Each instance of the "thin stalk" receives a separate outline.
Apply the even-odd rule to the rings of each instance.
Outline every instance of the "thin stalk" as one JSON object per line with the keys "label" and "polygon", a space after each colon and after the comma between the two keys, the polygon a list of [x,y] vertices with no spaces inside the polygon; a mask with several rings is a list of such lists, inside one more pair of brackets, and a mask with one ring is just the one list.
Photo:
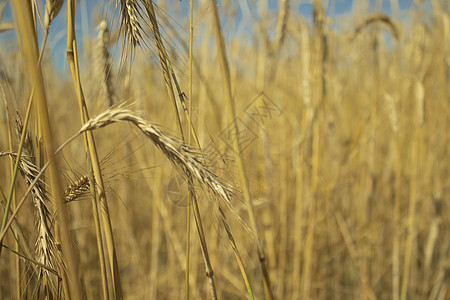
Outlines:
{"label": "thin stalk", "polygon": [[152,24],[153,33],[155,38],[159,54],[161,64],[165,81],[166,88],[171,102],[174,115],[177,122],[178,129],[184,141],[184,136],[180,117],[178,113],[178,110],[173,89],[171,77],[169,73],[168,61],[168,57],[162,40],[160,34],[159,27],[156,19],[156,15],[154,9],[152,0],[147,0],[145,7],[149,18]]}
{"label": "thin stalk", "polygon": [[[189,98],[191,101],[189,101],[189,111],[188,116],[189,120],[188,143],[189,146],[191,143],[192,127],[192,92],[193,88],[192,81],[192,73],[193,45],[193,0],[190,0],[190,25],[189,60]],[[190,262],[190,237],[191,229],[190,231],[191,215],[191,194],[190,190],[188,196],[187,219],[187,229],[186,262],[186,269],[185,290],[186,288],[185,297],[187,299],[189,299],[189,292]]]}
{"label": "thin stalk", "polygon": [[57,271],[43,264],[38,262],[33,259],[22,254],[4,245],[1,245],[1,247],[6,249],[17,256],[18,257],[24,259],[24,260],[29,262],[46,270],[57,276],[60,281],[62,279],[59,275]]}
{"label": "thin stalk", "polygon": [[40,64],[41,62],[43,57],[44,49],[45,51],[45,46],[47,42],[48,38],[49,29],[47,29],[44,35],[44,36],[41,49],[39,54],[38,61]]}
{"label": "thin stalk", "polygon": [[392,300],[399,300],[400,292],[400,192],[402,188],[401,183],[401,163],[402,158],[400,152],[400,147],[398,141],[398,135],[399,134],[395,133],[395,140],[393,141],[395,149],[395,156],[396,154],[395,163],[395,189],[394,210],[393,214],[394,230],[393,242],[392,257]]}
{"label": "thin stalk", "polygon": [[[212,89],[203,75],[201,71],[200,64],[193,57],[192,62],[196,70],[199,81],[202,82],[207,94],[210,99],[214,98]],[[188,113],[188,107],[186,106],[184,94],[181,90],[176,76],[169,58],[164,50],[166,57],[167,63],[171,71],[172,77],[174,83],[178,93],[179,93],[179,97],[184,109],[187,115]],[[173,34],[176,39],[179,40],[183,47],[186,52],[189,52],[189,46],[183,39],[177,30],[172,30],[171,34]],[[199,142],[196,133],[195,128],[191,128],[193,129],[194,137],[199,146]],[[211,104],[216,105],[213,101]],[[188,98],[188,100],[192,98]]]}
{"label": "thin stalk", "polygon": [[311,203],[310,214],[308,222],[308,230],[305,238],[304,261],[302,276],[302,281],[301,285],[302,289],[301,294],[302,294],[301,299],[310,299],[311,277],[312,269],[314,238],[315,230],[317,219],[316,213],[317,205],[317,188],[319,161],[319,131],[320,129],[318,120],[314,120],[312,126],[312,149],[311,159],[312,163],[311,170]]}
{"label": "thin stalk", "polygon": [[317,69],[312,71],[315,76],[312,80],[315,84],[315,98],[312,104],[311,135],[310,139],[312,144],[312,150],[310,158],[311,162],[311,172],[310,191],[311,195],[310,214],[308,223],[309,225],[305,240],[304,259],[304,263],[302,275],[302,299],[310,299],[310,292],[311,286],[314,249],[314,238],[317,224],[318,190],[321,150],[321,123],[323,116],[322,110],[323,104],[324,88],[325,84],[324,79],[324,48],[323,25],[323,19],[324,17],[321,0],[314,0],[314,16],[315,30],[314,43],[315,53],[313,66]]}
{"label": "thin stalk", "polygon": [[[206,238],[204,232],[198,204],[196,197],[193,197],[194,215],[196,225],[200,240],[202,253],[204,259],[204,263],[206,268],[206,275],[208,279],[210,287],[211,294],[211,298],[214,300],[218,299],[215,285],[214,276],[214,272],[211,265],[210,261],[209,254],[206,242]],[[194,193],[194,191],[191,192]]]}
{"label": "thin stalk", "polygon": [[310,138],[313,118],[314,113],[311,96],[310,55],[310,42],[308,29],[307,25],[303,22],[300,29],[301,61],[301,74],[302,78],[301,91],[305,109],[301,119],[302,120],[301,131],[300,137],[295,139],[295,158],[297,158],[296,169],[296,183],[297,189],[295,215],[295,235],[296,237],[294,247],[294,274],[292,283],[293,289],[293,299],[299,299],[302,289],[300,283],[302,270],[301,266],[303,253],[302,250],[305,239],[302,232],[303,214],[304,209],[303,204],[305,197],[303,197],[304,177],[307,177],[306,168],[300,166],[307,155],[307,146],[303,146],[303,149],[300,149],[301,141],[307,140],[309,142]]}
{"label": "thin stalk", "polygon": [[[29,118],[31,111],[33,97],[34,91],[34,86],[31,92],[27,109],[25,119],[19,144],[19,147],[15,164],[11,156],[11,172],[13,180],[12,181],[12,185],[15,185],[15,181],[17,176],[17,168],[20,161],[24,143],[26,132],[28,126]],[[46,29],[44,38],[41,47],[40,53],[38,59],[38,64],[40,67],[43,55],[47,40],[50,23],[46,24]],[[20,261],[18,256],[17,259],[16,265],[17,271],[17,297],[20,298],[21,296],[20,281]],[[11,186],[12,190],[12,195],[14,199],[13,204],[13,209],[15,209],[17,205],[15,194],[15,190],[13,186]],[[8,130],[8,137],[9,141],[10,151],[12,151],[12,145],[11,132],[12,131]],[[19,242],[16,236],[15,250],[19,252]],[[5,217],[7,216],[6,213],[9,213],[9,209],[5,211]],[[10,198],[8,198],[7,205],[10,204]],[[33,5],[33,11],[35,11],[35,7]],[[6,115],[6,116],[9,121],[8,115]],[[5,225],[3,221],[2,226]],[[2,220],[6,222],[6,219]],[[6,101],[5,106],[6,108]],[[1,253],[1,247],[0,250]]]}
{"label": "thin stalk", "polygon": [[[15,265],[16,279],[15,283],[16,289],[16,296],[18,300],[20,300],[21,292],[21,278],[20,265],[21,267],[20,258],[16,255],[15,261]],[[9,115],[10,114],[6,113],[6,124],[8,124],[8,137],[9,151],[13,152],[12,139],[12,132],[9,119]],[[15,237],[14,250],[18,253],[20,249],[19,242],[19,237],[17,232],[14,232]],[[15,187],[13,187],[12,204],[12,208],[15,209],[17,205],[17,200],[15,191]],[[10,171],[12,176],[14,173],[15,165],[13,157],[10,157]],[[19,145],[19,149],[22,150],[25,137],[24,133],[26,128],[24,128],[22,133],[20,143],[23,145]],[[27,111],[28,115],[31,108],[31,101],[32,97],[30,97],[29,104]],[[2,191],[0,195],[4,196]],[[5,109],[6,107],[6,98],[5,101]],[[5,203],[9,202],[4,199]],[[4,214],[6,217],[6,209]]]}
{"label": "thin stalk", "polygon": [[[162,197],[161,196],[160,186],[158,186],[156,181],[151,181],[150,183],[149,177],[145,176],[148,182],[150,187],[155,195],[154,199],[152,202],[152,224],[151,247],[150,286],[149,287],[149,299],[157,299],[158,274],[159,262],[159,249],[162,235],[159,204]],[[160,171],[158,175],[162,174]]]}
{"label": "thin stalk", "polygon": [[401,293],[400,300],[407,300],[411,263],[412,249],[413,243],[415,236],[415,228],[414,224],[415,220],[415,209],[417,198],[417,170],[418,148],[418,142],[415,137],[412,142],[411,149],[412,172],[410,186],[409,212],[408,225],[406,244],[405,255],[403,268],[403,277],[401,289]]}
{"label": "thin stalk", "polygon": [[106,268],[106,261],[104,253],[104,249],[103,238],[99,216],[100,216],[99,211],[98,203],[96,195],[96,186],[92,184],[95,180],[92,169],[90,169],[89,176],[89,180],[90,184],[89,184],[91,192],[91,201],[93,212],[94,222],[94,226],[96,231],[97,249],[99,255],[99,259],[101,275],[102,282],[103,298],[106,300],[110,299],[109,291],[108,286],[108,280]]}
{"label": "thin stalk", "polygon": [[[102,271],[102,277],[106,275],[106,269],[103,256],[103,250],[102,239],[99,216],[101,215],[101,219],[104,231],[113,287],[116,299],[121,299],[123,298],[120,280],[119,270],[110,217],[104,184],[96,147],[94,137],[92,132],[84,132],[85,149],[88,154],[94,175],[95,185],[92,181],[90,186],[96,186],[97,200],[93,197],[92,202],[96,231],[98,248],[100,260],[100,264]],[[67,55],[77,96],[81,117],[81,121],[83,124],[87,122],[89,118],[88,110],[86,104],[81,84],[78,67],[79,61],[77,50],[74,19],[75,19],[75,0],[70,0],[68,3],[68,30]],[[104,290],[104,299],[108,298],[106,283],[106,278],[102,278],[103,292]],[[100,205],[100,213],[97,205]]]}
{"label": "thin stalk", "polygon": [[[30,94],[30,98],[28,102],[27,111],[25,117],[18,150],[17,153],[17,158],[12,171],[12,177],[11,184],[8,196],[4,215],[0,231],[1,232],[4,230],[6,223],[11,204],[11,201],[14,193],[15,183],[17,177],[18,169],[25,139],[26,131],[30,115],[33,100],[34,88]],[[1,248],[0,251],[1,254]]]}
{"label": "thin stalk", "polygon": [[[9,151],[12,152],[13,148],[12,143],[12,131],[9,118],[8,106],[7,105],[6,98],[4,98],[4,105],[6,121],[7,132],[8,138]],[[16,287],[16,296],[18,300],[20,299],[21,292],[20,283],[20,261],[18,257],[16,257],[15,262],[15,267],[14,265],[16,277],[15,285]],[[1,199],[0,203],[3,209],[7,202],[6,196],[0,188],[0,193]],[[19,238],[18,234],[14,229],[14,236],[15,240],[14,249],[19,252]],[[12,177],[14,171],[14,167],[15,163],[12,157],[10,157],[10,176]],[[13,195],[12,204],[14,210],[17,203],[16,194],[14,190]],[[2,13],[2,8],[4,7],[0,6],[0,16]],[[7,212],[3,211],[4,215]],[[0,248],[0,254],[2,249]]]}
{"label": "thin stalk", "polygon": [[[23,126],[23,130],[21,136],[17,153],[17,159],[15,163],[12,167],[12,180],[6,208],[4,217],[2,222],[2,226],[0,231],[2,231],[6,222],[7,216],[11,203],[11,198],[14,194],[15,180],[16,182],[18,168],[22,152],[26,133],[26,129],[28,125],[33,100],[34,92],[34,87],[31,91],[24,122]],[[48,29],[44,39],[41,48],[38,60],[38,65],[40,66],[47,39]],[[9,144],[12,152],[11,133],[9,129]],[[1,247],[0,252],[1,254]]]}
{"label": "thin stalk", "polygon": [[[190,220],[191,212],[191,207],[192,201],[191,196],[191,192],[189,192],[188,196],[187,217],[187,231],[186,252],[186,267],[185,288],[185,298],[189,300],[189,281],[190,267],[189,269],[190,263],[190,230],[191,218]],[[190,139],[190,130],[189,132],[189,141]]]}
{"label": "thin stalk", "polygon": [[[172,82],[169,75],[169,71],[175,85],[181,105],[184,110],[187,117],[189,120],[189,109],[186,104],[186,97],[179,84],[169,57],[165,48],[164,43],[160,35],[159,28],[152,2],[148,0],[148,8],[146,5],[147,13],[152,24],[155,39],[156,39],[160,59],[165,79],[165,83],[169,93],[169,97],[172,101],[175,101],[173,90]],[[182,133],[181,121],[178,114],[178,110],[174,108],[174,112],[176,112],[176,118],[178,123],[179,129]],[[193,135],[196,141],[197,145],[200,145],[194,127],[192,127]],[[172,107],[176,108],[177,106],[175,102],[173,102]],[[188,100],[191,100],[190,96]]]}
{"label": "thin stalk", "polygon": [[[18,241],[21,251],[23,251],[26,257],[32,257],[32,252],[29,245],[27,240],[20,226],[20,225],[14,217],[14,219],[12,225],[12,230]],[[4,211],[5,208],[6,201],[6,197],[3,192],[3,191],[0,190],[0,199],[1,197],[0,205]],[[17,205],[16,205],[10,213],[11,213],[17,209]]]}
{"label": "thin stalk", "polygon": [[[22,41],[24,55],[31,74],[35,89],[35,98],[40,124],[42,131],[44,153],[48,160],[52,157],[54,146],[51,129],[42,70],[38,62],[38,47],[37,36],[32,21],[33,17],[30,2],[23,0],[12,1],[13,12],[16,25],[20,33],[16,37]],[[81,285],[73,248],[73,242],[69,228],[69,221],[67,217],[67,212],[64,203],[62,188],[58,171],[58,163],[57,159],[52,159],[49,168],[49,176],[51,189],[55,206],[57,213],[56,217],[60,227],[62,253],[66,263],[66,269],[69,289],[65,291],[67,298],[76,299],[82,299]],[[5,234],[5,228],[1,235]]]}
{"label": "thin stalk", "polygon": [[[217,294],[214,279],[214,272],[209,258],[209,254],[206,242],[206,238],[204,232],[200,212],[196,195],[194,188],[193,190],[194,184],[190,174],[188,177],[188,184],[190,188],[189,194],[189,198],[190,198],[194,207],[194,216],[195,222],[197,226],[197,230],[201,243],[201,249],[206,269],[206,275],[208,279],[210,285],[211,295],[212,299],[217,299]],[[190,121],[190,129],[189,134],[195,134],[194,130]]]}
{"label": "thin stalk", "polygon": [[424,92],[422,82],[416,82],[415,89],[415,93],[417,113],[417,117],[415,121],[415,126],[411,143],[411,163],[412,167],[410,183],[409,215],[408,222],[407,236],[405,250],[403,277],[400,298],[402,300],[406,300],[408,295],[408,289],[411,285],[409,284],[410,276],[414,264],[411,264],[413,247],[416,233],[415,218],[416,212],[417,194],[418,190],[417,186],[419,181],[419,172],[418,172],[421,155],[421,145],[424,143],[423,138],[424,113]]}
{"label": "thin stalk", "polygon": [[242,276],[246,286],[247,292],[251,300],[255,299],[253,295],[253,292],[249,283],[249,282],[243,263],[238,250],[237,245],[232,234],[228,224],[226,221],[226,217],[224,211],[220,205],[219,208],[219,212],[221,216],[221,220],[224,227],[226,231],[228,239],[229,239],[236,259]]}
{"label": "thin stalk", "polygon": [[[264,246],[258,230],[249,188],[245,169],[238,139],[238,132],[237,124],[232,127],[234,139],[233,143],[240,175],[240,179],[250,222],[251,228],[256,237],[257,243],[257,249],[263,275],[263,279],[266,298],[269,299],[273,299],[273,297],[269,275],[267,268],[267,264]],[[211,0],[210,3],[212,11],[216,44],[220,65],[221,66],[225,96],[228,108],[229,116],[230,120],[235,120],[236,118],[235,105],[232,97],[230,73],[226,54],[226,50],[224,40],[222,34],[219,16],[215,1]],[[241,272],[247,286],[249,286],[245,273]],[[249,292],[250,298],[253,298],[253,294]]]}
{"label": "thin stalk", "polygon": [[[172,82],[169,73],[170,70],[178,91],[180,101],[183,107],[185,106],[183,95],[177,81],[163,42],[160,35],[159,29],[154,10],[152,1],[147,0],[146,10],[152,24],[154,36],[156,40],[166,86],[172,105],[175,117],[177,121],[179,132],[183,141],[185,141],[180,118],[178,112],[176,101],[174,96]],[[194,217],[201,244],[201,248],[206,270],[206,275],[208,279],[210,287],[212,299],[217,299],[217,294],[214,279],[214,272],[209,258],[209,254],[204,233],[200,212],[196,195],[194,190],[190,189],[189,194],[189,202],[192,202],[194,209]],[[199,147],[199,143],[192,126],[190,108],[190,111],[186,112],[189,123],[189,140],[192,134]],[[188,186],[193,187],[193,179],[188,175]],[[190,57],[190,63],[192,63],[192,58]],[[192,93],[192,89],[190,86],[190,93]],[[189,273],[188,268],[186,268],[186,272]]]}
{"label": "thin stalk", "polygon": [[[17,174],[18,162],[15,163],[12,157],[10,157],[10,167],[11,175],[12,179],[10,193],[12,189],[12,199],[8,198],[8,201],[1,190],[2,201],[3,199],[2,205],[11,205],[11,200],[13,209],[15,209],[17,202],[15,190],[15,182]],[[16,270],[16,295],[17,299],[20,299],[21,292],[20,283],[20,261],[18,257],[16,257],[15,266]],[[6,122],[8,130],[8,138],[9,150],[12,151],[12,136],[8,110],[7,105],[6,99],[4,99],[4,105],[6,112],[5,114],[6,118]],[[16,251],[19,251],[19,237],[17,232],[13,229],[15,238],[15,244],[14,246]],[[21,155],[23,147],[25,136],[23,132],[19,144],[19,151]],[[2,225],[2,229],[7,217],[7,213],[9,213],[9,208],[5,207],[4,213],[4,217]],[[32,96],[30,96],[27,112],[28,116],[31,109]],[[2,250],[2,247],[0,247],[0,255]],[[32,91],[31,95],[34,93]]]}

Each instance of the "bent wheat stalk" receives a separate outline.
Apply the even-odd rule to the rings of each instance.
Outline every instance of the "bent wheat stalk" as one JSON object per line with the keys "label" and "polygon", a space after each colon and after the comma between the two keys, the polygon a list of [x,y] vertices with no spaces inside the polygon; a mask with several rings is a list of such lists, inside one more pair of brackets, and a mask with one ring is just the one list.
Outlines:
{"label": "bent wheat stalk", "polygon": [[[171,136],[163,131],[157,126],[135,115],[129,110],[121,106],[117,107],[113,107],[91,119],[80,129],[79,134],[115,123],[120,122],[130,122],[140,129],[164,154],[172,163],[177,170],[189,179],[190,187],[192,187],[191,178],[195,178],[211,192],[218,200],[217,204],[220,214],[221,222],[225,229],[231,244],[242,275],[251,299],[254,299],[248,279],[232,233],[227,223],[224,211],[224,206],[232,210],[231,200],[234,194],[233,189],[224,183],[213,173],[209,169],[201,150],[191,147],[180,140]],[[196,202],[195,192],[191,189],[193,197],[194,211],[194,215],[198,229],[204,253],[205,264],[207,265],[207,276],[211,286],[212,298],[217,300],[213,277],[213,271],[209,263],[209,256],[206,249],[206,244],[198,209]]]}
{"label": "bent wheat stalk", "polygon": [[[252,196],[250,192],[246,169],[244,165],[243,159],[241,151],[241,147],[238,140],[239,132],[238,126],[232,126],[233,144],[233,148],[236,155],[237,163],[243,192],[251,228],[257,240],[256,244],[262,272],[263,282],[266,299],[273,300],[273,296],[270,279],[267,266],[267,259],[265,251],[265,247],[259,232],[252,202]],[[231,120],[236,120],[236,110],[234,100],[232,94],[231,79],[229,66],[227,58],[225,43],[221,29],[221,23],[215,0],[210,0],[210,6],[212,10],[212,16],[217,53],[222,73],[223,87],[230,121]],[[250,285],[247,281],[246,274],[242,273],[243,278],[246,282],[248,294],[252,300],[254,297]]]}
{"label": "bent wheat stalk", "polygon": [[157,126],[139,117],[134,115],[132,111],[119,106],[110,109],[89,120],[80,130],[80,133],[100,128],[118,122],[130,122],[140,129],[145,135],[149,137],[152,141],[164,154],[172,163],[176,168],[181,170],[187,176],[191,175],[196,178],[199,182],[205,185],[215,195],[224,201],[227,206],[231,208],[231,200],[233,193],[232,188],[221,182],[217,176],[209,170],[204,160],[202,153],[197,149],[190,147],[178,139],[164,132]]}

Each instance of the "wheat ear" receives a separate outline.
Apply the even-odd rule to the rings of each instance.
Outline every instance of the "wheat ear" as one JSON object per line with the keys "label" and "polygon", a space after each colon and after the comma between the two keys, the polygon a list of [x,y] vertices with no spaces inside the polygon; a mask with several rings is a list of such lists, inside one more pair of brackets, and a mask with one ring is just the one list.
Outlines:
{"label": "wheat ear", "polygon": [[[44,188],[45,184],[40,178],[37,183],[32,187],[31,194],[31,198],[35,207],[37,214],[38,237],[36,243],[37,261],[41,264],[52,269],[57,269],[57,264],[62,263],[57,253],[57,249],[53,235],[51,231],[51,226],[53,222],[49,207],[50,203]],[[19,169],[29,185],[34,181],[39,171],[35,165],[30,160],[27,156],[21,156],[19,164]],[[50,274],[47,268],[42,268],[42,273],[44,277],[49,284],[52,294],[57,296],[57,284]],[[0,157],[9,156],[16,160],[17,158],[17,154],[10,152],[0,152]]]}
{"label": "wheat ear", "polygon": [[105,99],[109,107],[114,104],[114,97],[115,95],[112,71],[111,57],[108,49],[110,42],[110,33],[108,29],[108,23],[106,19],[103,19],[98,26],[98,35],[95,48],[95,70],[100,79],[100,83],[101,97]]}
{"label": "wheat ear", "polygon": [[133,47],[140,44],[141,38],[141,26],[138,19],[139,13],[138,8],[138,4],[136,0],[120,0],[120,6],[122,18],[121,29],[123,31],[126,38],[131,43]]}
{"label": "wheat ear", "polygon": [[189,146],[178,139],[169,135],[163,131],[157,126],[139,117],[134,115],[132,111],[119,106],[109,109],[95,117],[91,119],[80,129],[80,133],[91,130],[103,127],[113,123],[126,121],[131,123],[138,127],[145,135],[149,137],[152,141],[164,154],[172,163],[175,167],[181,170],[187,176],[192,175],[201,183],[206,185],[212,193],[224,200],[228,207],[231,207],[231,199],[233,192],[231,188],[219,180],[215,174],[209,171],[202,154],[200,150]]}
{"label": "wheat ear", "polygon": [[81,177],[73,183],[68,185],[64,193],[64,198],[66,202],[70,202],[73,201],[87,193],[90,189],[89,177],[85,175]]}

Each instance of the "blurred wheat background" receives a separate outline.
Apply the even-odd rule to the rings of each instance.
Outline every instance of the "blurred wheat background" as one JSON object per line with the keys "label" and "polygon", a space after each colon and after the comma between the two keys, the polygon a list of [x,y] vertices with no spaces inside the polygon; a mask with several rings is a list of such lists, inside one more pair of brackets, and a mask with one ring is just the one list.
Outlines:
{"label": "blurred wheat background", "polygon": [[[407,9],[400,7],[404,1],[354,1],[344,16],[335,13],[342,1],[259,0],[255,1],[187,1],[114,0],[108,1],[17,0],[0,2],[0,212],[0,299],[415,299],[450,300],[450,5],[446,0],[412,1]],[[299,3],[311,9],[309,16],[299,12]]]}

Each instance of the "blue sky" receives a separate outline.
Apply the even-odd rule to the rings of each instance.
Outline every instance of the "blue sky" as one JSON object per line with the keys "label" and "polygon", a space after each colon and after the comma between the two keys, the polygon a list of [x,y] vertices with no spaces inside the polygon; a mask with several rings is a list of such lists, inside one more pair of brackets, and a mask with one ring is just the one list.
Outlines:
{"label": "blue sky", "polygon": [[[336,0],[334,1],[323,1],[323,3],[328,2],[328,6],[327,15],[332,15],[334,9],[336,14],[346,14],[351,12],[353,5],[357,2],[368,2],[365,0]],[[397,1],[400,10],[406,10],[411,8],[414,4],[414,0],[401,0]],[[391,4],[391,0],[382,0],[381,9],[384,13],[390,14],[392,13]],[[305,15],[310,15],[312,12],[312,3],[305,3],[300,5],[300,11]],[[369,0],[369,6],[372,11],[376,11],[377,5],[378,0]],[[303,2],[308,2],[307,0]]]}
{"label": "blue sky", "polygon": [[[368,12],[374,12],[378,11],[378,6],[381,2],[381,11],[390,15],[392,14],[391,0],[323,0],[322,2],[327,9],[326,12],[329,17],[342,18],[355,18],[355,7],[360,6],[368,5]],[[79,41],[79,46],[82,46],[82,38],[84,34],[96,35],[96,23],[104,13],[105,9],[105,0],[78,0],[76,24],[77,34]],[[57,68],[61,71],[65,68],[66,26],[67,5],[64,5],[60,13],[54,22],[51,29],[49,41],[49,47]],[[181,19],[174,20],[180,25],[187,24],[189,7],[189,0],[160,0],[155,3],[163,3],[168,7],[181,13]],[[296,11],[303,16],[310,22],[312,19],[312,13],[313,9],[312,0],[291,0],[291,9]],[[252,14],[256,14],[259,0],[224,0],[222,5],[234,5],[239,8],[239,1],[245,1]],[[407,18],[407,11],[415,6],[413,0],[398,0],[399,14],[398,18]],[[9,46],[6,44],[15,42],[15,32],[10,32],[0,35],[0,47]],[[267,0],[269,11],[276,12],[278,8],[278,1],[272,0]],[[4,19],[11,20],[12,16],[8,4],[4,15]],[[242,12],[238,11],[235,21],[239,22],[242,17]],[[88,22],[88,26],[84,27],[80,25],[83,21]],[[109,6],[117,0],[111,0]],[[198,1],[194,1],[194,5],[198,5]],[[334,25],[335,31],[340,29]],[[86,17],[82,21],[82,15]],[[168,14],[174,13],[169,11]],[[39,1],[43,3],[46,1]]]}

